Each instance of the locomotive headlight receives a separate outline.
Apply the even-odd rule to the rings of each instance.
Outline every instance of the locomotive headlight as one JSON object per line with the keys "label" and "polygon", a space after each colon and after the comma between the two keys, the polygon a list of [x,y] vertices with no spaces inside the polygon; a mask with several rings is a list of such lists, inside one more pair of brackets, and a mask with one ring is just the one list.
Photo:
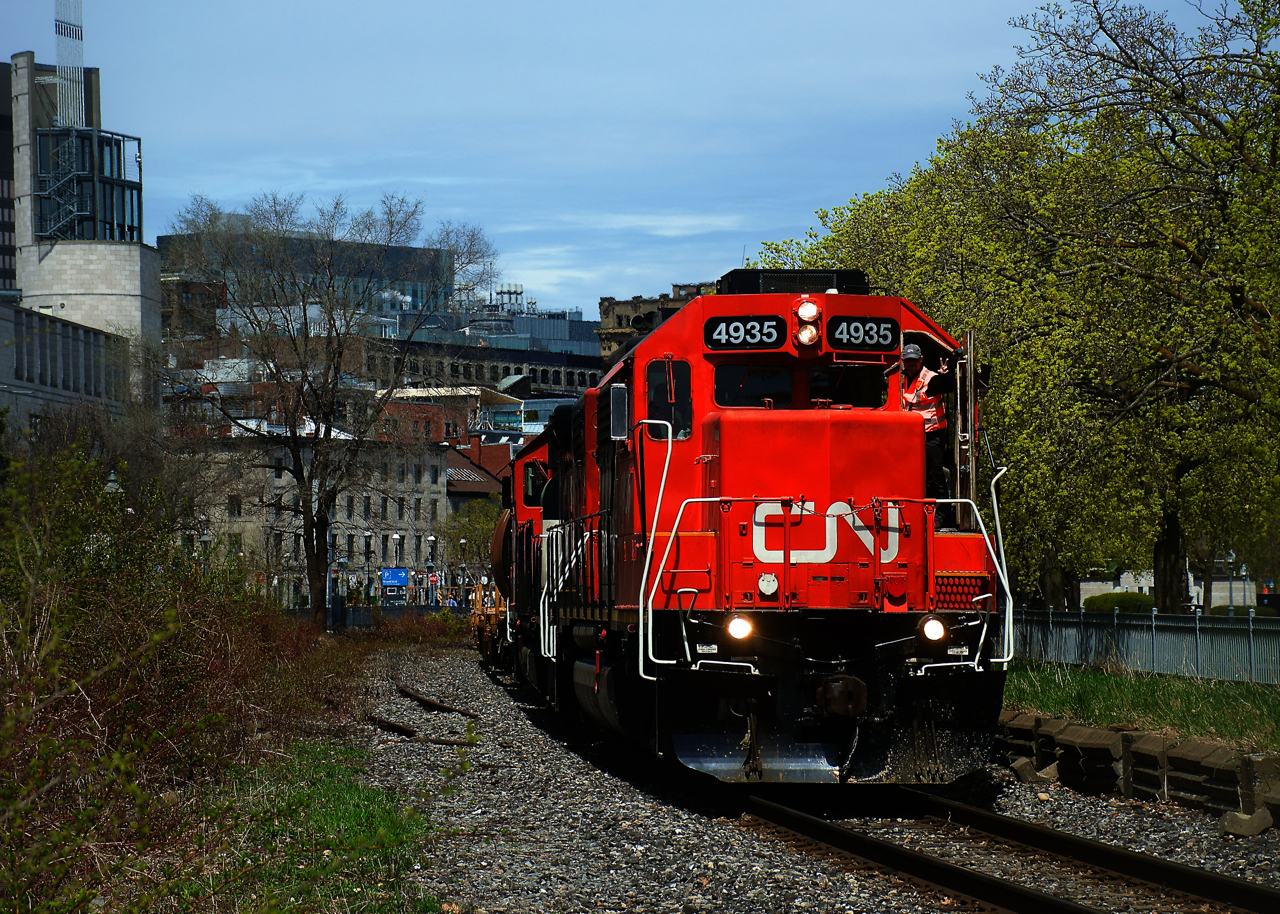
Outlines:
{"label": "locomotive headlight", "polygon": [[819,316],[820,312],[818,305],[814,302],[810,301],[804,301],[797,307],[796,314],[800,321],[805,322],[811,322],[816,321]]}
{"label": "locomotive headlight", "polygon": [[816,326],[812,324],[803,324],[796,333],[796,339],[799,344],[806,346],[812,345],[818,341],[819,337],[819,332]]}
{"label": "locomotive headlight", "polygon": [[921,634],[928,640],[933,642],[937,642],[943,639],[947,633],[946,625],[938,617],[930,616],[923,621],[920,627]]}
{"label": "locomotive headlight", "polygon": [[749,620],[740,616],[734,616],[730,621],[728,625],[729,634],[735,639],[742,640],[751,634],[753,626]]}

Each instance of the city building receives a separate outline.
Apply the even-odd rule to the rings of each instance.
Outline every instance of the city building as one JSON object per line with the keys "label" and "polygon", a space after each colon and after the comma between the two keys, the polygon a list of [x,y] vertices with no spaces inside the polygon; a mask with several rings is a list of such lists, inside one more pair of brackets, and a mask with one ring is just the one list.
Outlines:
{"label": "city building", "polygon": [[663,293],[655,298],[647,298],[639,295],[620,300],[610,297],[602,297],[599,301],[600,322],[597,332],[601,359],[607,360],[626,342],[646,332],[659,322],[677,311],[698,295],[715,294],[716,281],[700,283],[673,284],[671,294]]}
{"label": "city building", "polygon": [[143,241],[143,199],[141,139],[103,129],[98,70],[38,63],[33,52],[12,54],[10,70],[0,72],[0,81],[13,105],[8,131],[12,156],[0,156],[5,172],[0,179],[0,251],[0,286],[21,290],[25,307],[105,332],[121,335],[144,346],[156,346],[160,337],[159,253]]}
{"label": "city building", "polygon": [[0,374],[0,406],[10,409],[6,421],[11,428],[33,428],[41,416],[56,411],[87,406],[119,413],[129,398],[129,341],[124,337],[74,323],[40,311],[22,307],[18,291],[0,291]]}
{"label": "city building", "polygon": [[160,338],[159,252],[144,243],[141,139],[104,129],[101,116],[101,84],[98,69],[83,67],[82,33],[77,4],[59,5],[57,22],[58,64],[37,63],[33,51],[12,54],[10,68],[0,68],[0,84],[10,101],[9,113],[0,119],[0,182],[0,331],[6,344],[0,363],[0,406],[11,406],[10,425],[28,424],[49,411],[92,402],[117,412],[129,399],[158,402],[154,361]]}

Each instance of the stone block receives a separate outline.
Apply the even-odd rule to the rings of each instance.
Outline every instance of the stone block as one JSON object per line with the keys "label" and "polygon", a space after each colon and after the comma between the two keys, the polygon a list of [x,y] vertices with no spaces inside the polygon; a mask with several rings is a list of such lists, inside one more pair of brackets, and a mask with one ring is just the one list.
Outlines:
{"label": "stone block", "polygon": [[1280,786],[1276,786],[1266,793],[1260,796],[1259,801],[1260,808],[1266,808],[1272,815],[1274,819],[1280,821]]}
{"label": "stone block", "polygon": [[1021,782],[1029,784],[1041,782],[1039,774],[1036,770],[1031,759],[1026,757],[1021,757],[1014,760],[1010,767]]}
{"label": "stone block", "polygon": [[1222,748],[1220,744],[1201,738],[1192,738],[1181,742],[1167,752],[1169,767],[1181,770],[1199,770],[1203,761]]}
{"label": "stone block", "polygon": [[1218,824],[1218,834],[1245,837],[1255,836],[1272,827],[1274,819],[1268,809],[1264,808],[1251,815],[1246,815],[1240,812],[1232,811],[1225,812],[1221,817]]}
{"label": "stone block", "polygon": [[1034,733],[1034,758],[1037,768],[1044,768],[1056,761],[1059,749],[1056,737],[1070,726],[1067,722],[1049,718],[1037,718]]}
{"label": "stone block", "polygon": [[1082,756],[1099,757],[1108,757],[1114,761],[1122,757],[1122,741],[1120,733],[1081,726],[1070,726],[1056,735],[1056,742],[1061,747],[1069,747],[1077,750]]}
{"label": "stone block", "polygon": [[1133,732],[1121,734],[1123,756],[1122,763],[1121,793],[1127,798],[1151,801],[1163,801],[1166,795],[1165,773],[1168,739],[1156,734]]}

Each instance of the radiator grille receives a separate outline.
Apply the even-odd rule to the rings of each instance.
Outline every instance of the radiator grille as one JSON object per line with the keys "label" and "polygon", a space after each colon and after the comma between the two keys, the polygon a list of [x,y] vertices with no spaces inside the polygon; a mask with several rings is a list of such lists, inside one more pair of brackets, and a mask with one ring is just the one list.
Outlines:
{"label": "radiator grille", "polygon": [[973,599],[989,591],[990,579],[988,575],[935,575],[935,610],[963,610],[986,609],[986,604],[974,606]]}

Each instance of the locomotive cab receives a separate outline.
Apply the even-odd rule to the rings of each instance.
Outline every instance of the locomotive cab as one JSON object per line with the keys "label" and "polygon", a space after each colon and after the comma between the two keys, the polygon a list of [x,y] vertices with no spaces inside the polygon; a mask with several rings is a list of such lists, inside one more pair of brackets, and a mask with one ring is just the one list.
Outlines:
{"label": "locomotive cab", "polygon": [[[589,393],[516,456],[510,545],[514,643],[521,676],[560,708],[674,754],[684,764],[725,780],[946,782],[986,762],[1002,698],[1004,649],[996,597],[1008,602],[998,547],[979,514],[973,446],[978,407],[971,353],[903,298],[870,295],[860,271],[734,271],[639,340]],[[900,352],[908,341],[920,346],[931,369],[954,363],[956,400],[947,420],[952,441],[951,498],[926,497],[925,419],[903,406]]]}

